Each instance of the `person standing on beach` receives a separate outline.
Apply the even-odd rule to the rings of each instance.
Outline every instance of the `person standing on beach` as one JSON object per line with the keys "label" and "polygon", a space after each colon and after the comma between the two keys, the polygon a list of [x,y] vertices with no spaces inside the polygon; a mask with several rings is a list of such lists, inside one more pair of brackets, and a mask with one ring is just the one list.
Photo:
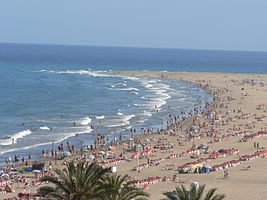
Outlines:
{"label": "person standing on beach", "polygon": [[229,174],[228,170],[224,170],[224,179],[229,179]]}

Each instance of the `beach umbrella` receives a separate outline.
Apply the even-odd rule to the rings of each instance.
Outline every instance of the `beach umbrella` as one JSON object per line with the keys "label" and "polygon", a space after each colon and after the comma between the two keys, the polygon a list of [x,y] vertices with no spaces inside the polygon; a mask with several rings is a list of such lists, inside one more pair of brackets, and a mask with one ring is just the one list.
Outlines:
{"label": "beach umbrella", "polygon": [[39,170],[34,170],[31,172],[36,173],[41,173],[41,171]]}
{"label": "beach umbrella", "polygon": [[198,167],[196,165],[191,165],[191,170],[194,170]]}
{"label": "beach umbrella", "polygon": [[32,165],[32,162],[27,161],[25,164],[28,165]]}
{"label": "beach umbrella", "polygon": [[9,174],[5,173],[4,173],[0,176],[3,177],[9,177]]}
{"label": "beach umbrella", "polygon": [[138,153],[134,153],[134,155],[133,153],[131,157],[134,158],[138,157]]}
{"label": "beach umbrella", "polygon": [[101,154],[105,154],[105,152],[103,151],[98,152]]}

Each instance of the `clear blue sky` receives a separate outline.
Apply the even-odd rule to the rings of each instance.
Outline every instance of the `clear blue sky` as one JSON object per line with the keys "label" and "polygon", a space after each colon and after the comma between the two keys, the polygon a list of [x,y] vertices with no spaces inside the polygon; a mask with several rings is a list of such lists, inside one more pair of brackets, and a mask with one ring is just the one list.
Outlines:
{"label": "clear blue sky", "polygon": [[252,50],[267,51],[267,0],[24,0],[2,0],[0,8],[0,42],[31,43],[60,44],[94,45],[109,46],[124,46],[147,47],[174,48],[207,49],[238,50]]}

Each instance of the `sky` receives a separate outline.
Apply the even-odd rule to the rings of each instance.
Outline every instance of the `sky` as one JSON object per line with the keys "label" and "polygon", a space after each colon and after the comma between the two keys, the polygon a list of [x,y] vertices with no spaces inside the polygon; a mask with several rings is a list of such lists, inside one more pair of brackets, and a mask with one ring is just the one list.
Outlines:
{"label": "sky", "polygon": [[50,44],[79,45],[144,47],[161,48],[236,50],[246,50],[267,51],[267,0],[24,0],[0,0],[1,4],[0,9],[0,42]]}

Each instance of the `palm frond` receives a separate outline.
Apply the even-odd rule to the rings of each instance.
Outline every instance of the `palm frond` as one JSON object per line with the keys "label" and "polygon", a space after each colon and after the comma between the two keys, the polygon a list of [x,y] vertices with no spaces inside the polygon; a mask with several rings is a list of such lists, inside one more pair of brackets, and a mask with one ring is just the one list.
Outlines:
{"label": "palm frond", "polygon": [[219,194],[215,195],[215,196],[210,199],[212,200],[221,200],[225,198],[227,196],[224,194]]}
{"label": "palm frond", "polygon": [[[201,200],[204,193],[205,187],[205,185],[200,185],[199,187],[193,186],[188,192],[185,188],[184,185],[181,185],[181,187],[177,187],[175,191],[167,192],[162,193],[167,197],[172,200]],[[211,189],[210,189],[205,196],[204,200],[221,200],[225,198],[225,195],[223,194],[218,194],[214,196],[215,193],[217,189],[215,188]]]}

